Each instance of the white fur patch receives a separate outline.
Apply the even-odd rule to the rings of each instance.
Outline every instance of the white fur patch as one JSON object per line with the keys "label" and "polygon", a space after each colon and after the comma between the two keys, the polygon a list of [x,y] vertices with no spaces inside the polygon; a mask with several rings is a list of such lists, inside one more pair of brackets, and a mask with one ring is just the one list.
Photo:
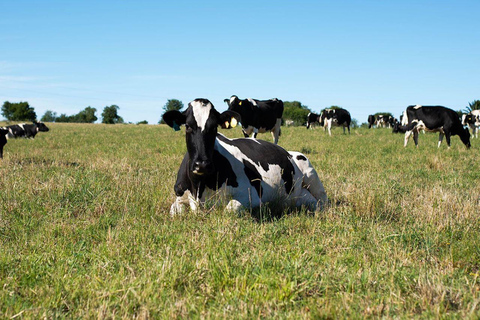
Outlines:
{"label": "white fur patch", "polygon": [[414,109],[418,109],[422,107],[422,105],[417,105],[414,107]]}
{"label": "white fur patch", "polygon": [[212,108],[212,106],[209,102],[207,105],[203,105],[202,103],[197,101],[194,101],[189,104],[191,104],[194,116],[196,122],[198,127],[200,127],[202,132],[205,128],[206,123],[210,115],[210,112]]}

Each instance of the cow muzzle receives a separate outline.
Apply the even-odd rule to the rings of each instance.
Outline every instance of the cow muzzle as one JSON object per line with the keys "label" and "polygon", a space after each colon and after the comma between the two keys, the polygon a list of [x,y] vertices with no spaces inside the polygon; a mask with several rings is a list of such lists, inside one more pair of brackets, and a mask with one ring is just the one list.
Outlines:
{"label": "cow muzzle", "polygon": [[200,176],[210,174],[213,170],[213,166],[211,161],[205,160],[207,161],[195,161],[193,167],[193,171],[192,169],[193,174]]}

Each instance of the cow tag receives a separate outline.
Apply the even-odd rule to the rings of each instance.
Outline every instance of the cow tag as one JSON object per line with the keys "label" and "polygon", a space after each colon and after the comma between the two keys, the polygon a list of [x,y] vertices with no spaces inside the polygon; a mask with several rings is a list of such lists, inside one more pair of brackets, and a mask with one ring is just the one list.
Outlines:
{"label": "cow tag", "polygon": [[242,105],[242,102],[240,100],[239,105]]}
{"label": "cow tag", "polygon": [[224,125],[227,130],[229,127],[229,122],[227,121],[225,121]]}
{"label": "cow tag", "polygon": [[238,123],[237,120],[233,117],[232,116],[230,123],[230,124],[232,128],[236,127]]}

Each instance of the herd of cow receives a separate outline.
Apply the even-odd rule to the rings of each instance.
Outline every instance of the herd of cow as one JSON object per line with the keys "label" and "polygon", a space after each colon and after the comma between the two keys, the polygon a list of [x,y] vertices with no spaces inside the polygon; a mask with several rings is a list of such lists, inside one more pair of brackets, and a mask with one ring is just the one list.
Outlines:
{"label": "herd of cow", "polygon": [[[172,215],[183,211],[187,205],[194,211],[213,194],[221,194],[229,200],[226,211],[236,211],[242,208],[255,208],[279,198],[289,205],[304,206],[310,210],[322,209],[328,202],[326,193],[317,173],[305,155],[295,151],[287,151],[277,145],[280,133],[280,127],[283,110],[283,101],[276,99],[266,100],[246,99],[242,100],[235,96],[224,100],[228,105],[228,110],[222,113],[218,112],[210,101],[205,99],[197,99],[189,103],[186,111],[168,111],[163,116],[164,121],[175,130],[179,130],[179,125],[185,125],[187,151],[180,166],[174,188],[177,197],[169,210]],[[369,116],[369,129],[374,124],[378,127],[393,126],[393,132],[405,132],[405,147],[411,134],[417,146],[419,130],[440,132],[439,147],[444,135],[449,147],[451,135],[459,135],[463,143],[470,148],[470,133],[463,125],[471,125],[475,133],[480,125],[480,115],[474,111],[464,116],[461,121],[456,111],[440,106],[423,106],[417,105],[408,107],[402,116],[400,122],[390,116]],[[324,127],[331,134],[332,125],[340,126],[350,131],[351,117],[349,111],[341,109],[325,109],[319,114],[309,113],[307,121],[307,129],[317,123]],[[229,139],[217,131],[218,126],[225,129],[233,128],[240,121],[245,138]],[[248,138],[253,132],[252,138],[256,138],[258,132],[272,132],[274,143]]]}
{"label": "herd of cow", "polygon": [[[304,154],[294,151],[288,151],[277,145],[281,131],[280,127],[284,108],[282,101],[277,99],[264,100],[248,99],[241,100],[235,94],[225,101],[229,109],[221,114],[208,99],[197,99],[189,103],[187,109],[182,112],[174,110],[165,113],[162,118],[169,126],[178,131],[181,125],[185,125],[186,143],[187,151],[180,166],[174,188],[176,199],[169,210],[172,215],[183,211],[187,205],[194,211],[213,195],[220,194],[229,199],[226,211],[237,211],[243,208],[256,208],[265,203],[280,200],[287,206],[305,207],[309,210],[315,211],[327,205],[328,201],[324,187],[311,163]],[[423,106],[417,105],[407,107],[399,121],[390,116],[368,116],[369,127],[393,127],[393,132],[405,133],[405,147],[411,134],[417,146],[419,131],[428,131],[439,132],[439,147],[444,136],[449,147],[451,135],[458,135],[467,148],[470,148],[470,132],[465,126],[470,126],[476,137],[480,124],[480,110],[475,110],[465,115],[461,119],[455,111],[441,106]],[[310,112],[306,123],[307,129],[317,123],[331,134],[331,125],[347,128],[350,134],[351,115],[346,109],[324,109],[319,115]],[[7,139],[19,137],[34,138],[38,132],[50,130],[41,122],[0,127],[0,158]],[[235,127],[238,123],[242,123],[242,130],[245,138],[230,139],[218,132],[218,127],[229,129]],[[256,138],[257,134],[268,131],[272,133],[274,143],[249,138]]]}

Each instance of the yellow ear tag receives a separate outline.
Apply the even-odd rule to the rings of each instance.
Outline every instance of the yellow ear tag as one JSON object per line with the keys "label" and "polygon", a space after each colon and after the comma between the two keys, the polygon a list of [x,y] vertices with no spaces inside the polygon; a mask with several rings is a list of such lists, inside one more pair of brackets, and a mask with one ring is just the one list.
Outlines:
{"label": "yellow ear tag", "polygon": [[228,129],[229,125],[229,122],[227,121],[225,121],[224,125],[226,126],[224,127]]}
{"label": "yellow ear tag", "polygon": [[240,100],[239,105],[242,105],[242,102]]}
{"label": "yellow ear tag", "polygon": [[238,123],[237,120],[233,117],[232,116],[230,123],[230,124],[232,128],[236,127]]}

